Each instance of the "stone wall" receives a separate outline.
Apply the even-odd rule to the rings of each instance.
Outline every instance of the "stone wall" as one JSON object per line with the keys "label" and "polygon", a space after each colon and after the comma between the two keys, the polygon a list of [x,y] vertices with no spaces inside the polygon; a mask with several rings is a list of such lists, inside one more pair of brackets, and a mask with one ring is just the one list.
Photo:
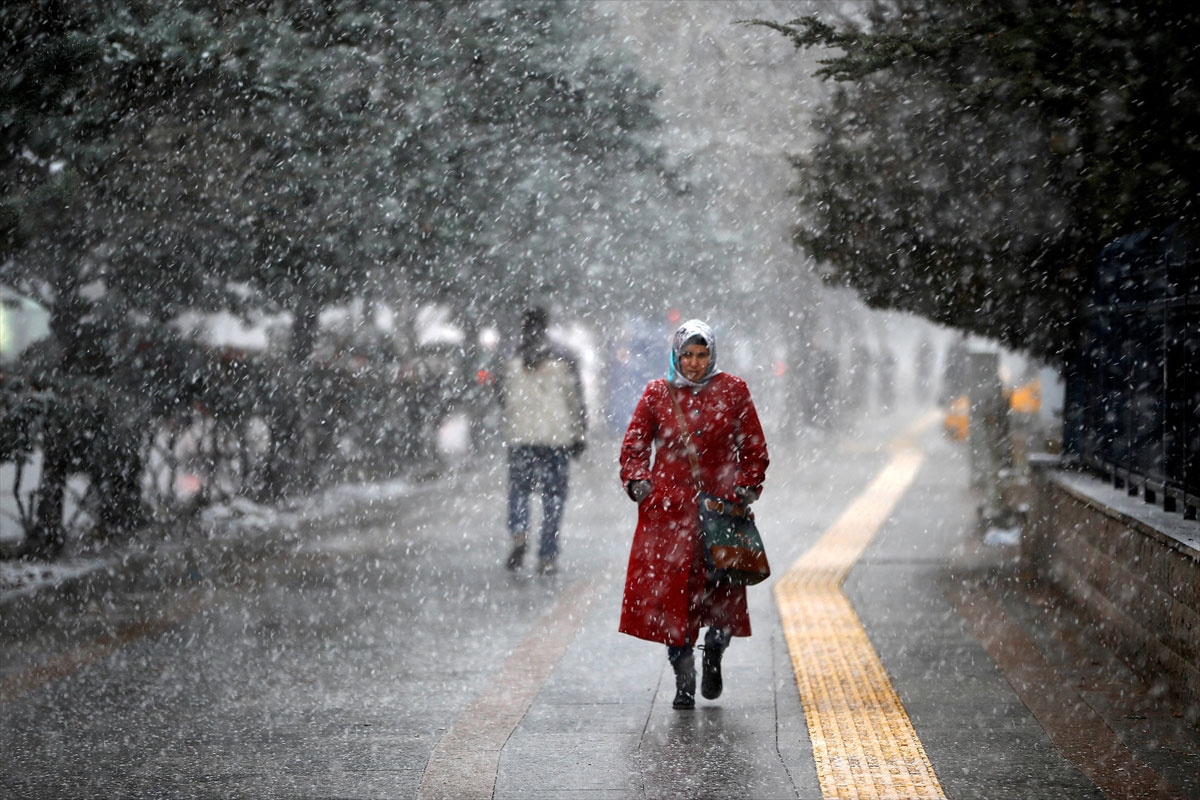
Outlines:
{"label": "stone wall", "polygon": [[1029,522],[1022,535],[1022,559],[1040,578],[1051,581],[1088,615],[1107,645],[1150,680],[1162,679],[1190,704],[1190,717],[1200,709],[1200,523],[1165,511],[1087,474],[1060,469],[1057,459],[1031,460],[1032,492]]}

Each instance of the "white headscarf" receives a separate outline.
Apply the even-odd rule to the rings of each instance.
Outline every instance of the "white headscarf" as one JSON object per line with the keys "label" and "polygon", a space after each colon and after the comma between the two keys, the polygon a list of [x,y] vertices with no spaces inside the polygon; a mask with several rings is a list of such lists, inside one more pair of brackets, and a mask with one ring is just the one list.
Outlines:
{"label": "white headscarf", "polygon": [[[672,386],[697,388],[706,384],[712,377],[720,372],[717,368],[717,353],[715,345],[715,337],[710,327],[701,320],[692,319],[683,323],[673,335],[669,368],[667,379]],[[710,350],[710,359],[707,373],[698,381],[694,382],[686,378],[679,368],[678,361],[685,345],[694,339],[698,339]]]}

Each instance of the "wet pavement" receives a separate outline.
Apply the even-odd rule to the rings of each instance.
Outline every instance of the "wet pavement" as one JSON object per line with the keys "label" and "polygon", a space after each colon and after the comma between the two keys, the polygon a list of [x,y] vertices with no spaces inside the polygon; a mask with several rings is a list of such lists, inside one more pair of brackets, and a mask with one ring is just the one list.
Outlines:
{"label": "wet pavement", "polygon": [[[735,640],[725,658],[725,693],[686,712],[672,710],[673,682],[663,647],[616,633],[621,583],[636,511],[616,485],[616,442],[596,442],[576,466],[557,576],[505,571],[503,463],[493,457],[466,462],[431,482],[387,484],[318,500],[252,528],[232,527],[138,552],[89,578],[74,578],[57,591],[0,593],[0,798],[764,798],[889,797],[1009,798],[1200,797],[1200,735],[1169,695],[1134,678],[1045,587],[1032,586],[1021,576],[1015,548],[985,546],[966,476],[966,453],[914,412],[867,420],[845,436],[770,438],[773,460],[764,497],[755,508],[776,574],[749,594],[754,637]],[[779,597],[821,542],[838,542],[838,533],[860,536],[837,584],[820,590],[844,601],[865,645],[854,652],[883,670],[864,685],[841,661],[824,660],[822,641],[843,647],[854,635],[801,633]],[[890,484],[887,510],[870,492],[902,451],[920,454],[904,484]],[[933,777],[911,777],[920,752]],[[877,689],[887,706],[862,698]]]}

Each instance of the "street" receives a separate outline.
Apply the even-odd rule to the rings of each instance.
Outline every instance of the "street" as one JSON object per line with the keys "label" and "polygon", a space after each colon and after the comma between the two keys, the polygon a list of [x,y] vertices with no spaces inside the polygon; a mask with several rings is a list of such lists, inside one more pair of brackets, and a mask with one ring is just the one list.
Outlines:
{"label": "street", "polygon": [[[621,588],[636,511],[618,486],[615,440],[597,440],[574,466],[558,575],[539,576],[530,558],[519,572],[506,571],[504,466],[499,454],[464,461],[428,483],[382,485],[323,499],[258,528],[211,534],[159,552],[55,601],[5,600],[0,675],[0,796],[8,798],[416,798],[931,797],[1000,798],[1200,797],[1200,736],[1170,708],[1062,616],[1020,587],[1015,548],[987,547],[977,527],[962,445],[944,439],[927,408],[869,418],[842,435],[770,438],[772,462],[756,513],[774,569],[771,580],[749,590],[754,636],[734,641],[725,660],[725,694],[690,711],[672,711],[673,681],[663,647],[616,633]],[[854,677],[811,651],[795,652],[800,635],[777,589],[825,535],[853,523],[862,541],[845,563],[845,580],[821,590],[843,598],[896,701],[886,720],[875,706],[858,706]],[[932,769],[920,786],[862,748],[922,748]],[[849,698],[845,710],[826,710],[798,691],[798,674]],[[912,454],[909,474],[882,488],[892,506],[865,492],[902,451]],[[1030,650],[1020,666],[996,655],[1019,640]],[[835,788],[843,761],[858,770],[855,786]],[[855,523],[853,508],[878,520]]]}

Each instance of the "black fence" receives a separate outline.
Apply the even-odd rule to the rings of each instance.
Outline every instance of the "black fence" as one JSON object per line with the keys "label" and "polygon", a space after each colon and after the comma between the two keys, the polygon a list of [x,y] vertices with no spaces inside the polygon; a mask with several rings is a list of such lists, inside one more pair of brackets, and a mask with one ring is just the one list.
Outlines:
{"label": "black fence", "polygon": [[1064,416],[1064,450],[1132,495],[1141,494],[1145,500],[1194,520],[1200,500],[1200,261],[1174,225],[1164,231],[1139,233],[1117,240],[1102,251],[1086,319],[1084,342],[1067,371]]}

